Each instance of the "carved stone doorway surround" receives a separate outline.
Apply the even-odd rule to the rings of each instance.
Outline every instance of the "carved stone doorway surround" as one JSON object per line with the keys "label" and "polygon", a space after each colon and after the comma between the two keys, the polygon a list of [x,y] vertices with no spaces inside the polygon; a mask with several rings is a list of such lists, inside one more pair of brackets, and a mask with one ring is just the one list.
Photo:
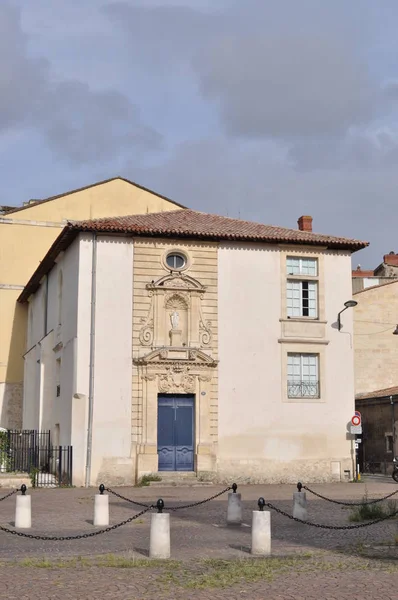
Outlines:
{"label": "carved stone doorway surround", "polygon": [[142,382],[142,418],[140,442],[137,446],[137,478],[146,473],[158,472],[157,436],[158,408],[158,394],[195,394],[195,448],[194,471],[199,472],[214,472],[216,459],[210,428],[211,413],[210,409],[211,389],[211,383],[214,371],[217,366],[217,361],[200,349],[163,347],[133,361],[138,371],[138,376]]}

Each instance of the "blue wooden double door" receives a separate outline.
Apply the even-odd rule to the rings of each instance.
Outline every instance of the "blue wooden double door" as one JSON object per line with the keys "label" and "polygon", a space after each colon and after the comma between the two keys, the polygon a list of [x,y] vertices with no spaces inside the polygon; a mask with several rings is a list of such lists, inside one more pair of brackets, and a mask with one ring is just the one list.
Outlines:
{"label": "blue wooden double door", "polygon": [[158,395],[158,443],[159,471],[194,471],[194,395]]}

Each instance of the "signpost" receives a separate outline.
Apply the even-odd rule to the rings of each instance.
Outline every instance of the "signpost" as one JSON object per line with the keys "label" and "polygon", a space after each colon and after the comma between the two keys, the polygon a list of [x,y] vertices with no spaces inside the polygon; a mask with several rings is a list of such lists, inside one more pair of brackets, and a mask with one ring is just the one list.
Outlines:
{"label": "signpost", "polygon": [[[358,411],[356,411],[351,419],[350,432],[353,435],[361,435],[362,433],[361,413]],[[359,465],[358,455],[359,445],[362,441],[361,439],[356,439],[355,442],[356,466],[357,478],[358,482],[360,480]]]}
{"label": "signpost", "polygon": [[356,411],[351,419],[351,421],[350,430],[351,434],[362,434],[361,415],[360,411]]}

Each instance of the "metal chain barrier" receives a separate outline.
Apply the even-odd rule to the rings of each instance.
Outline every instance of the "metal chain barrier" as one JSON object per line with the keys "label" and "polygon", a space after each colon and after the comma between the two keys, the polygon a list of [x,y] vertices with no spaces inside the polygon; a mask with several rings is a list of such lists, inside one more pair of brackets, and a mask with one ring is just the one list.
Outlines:
{"label": "metal chain barrier", "polygon": [[[173,506],[171,507],[165,506],[166,510],[174,511],[179,510],[191,508],[204,504],[222,495],[233,488],[233,486],[228,486],[228,487],[210,497],[200,501],[186,505],[180,506]],[[105,488],[106,491],[125,501],[142,507],[149,508],[148,504],[141,503],[123,496],[110,488]]]}
{"label": "metal chain barrier", "polygon": [[336,504],[346,506],[355,506],[370,505],[385,501],[395,495],[398,494],[398,490],[395,491],[382,498],[377,499],[366,502],[348,502],[340,501],[328,498],[312,490],[306,486],[302,486],[303,489],[316,496],[326,501]]}
{"label": "metal chain barrier", "polygon": [[228,487],[221,491],[206,499],[190,504],[181,506],[167,507],[167,510],[174,511],[184,509],[192,508],[206,503],[216,498],[233,489],[232,486],[228,486]]}
{"label": "metal chain barrier", "polygon": [[14,495],[19,491],[21,490],[17,489],[16,489],[11,492],[0,498],[0,502]]}
{"label": "metal chain barrier", "polygon": [[100,535],[109,532],[129,523],[133,521],[146,513],[152,509],[156,507],[152,505],[133,516],[121,522],[103,529],[94,532],[76,535],[74,536],[45,536],[39,535],[29,534],[14,530],[11,530],[0,525],[0,531],[8,533],[21,537],[38,540],[47,541],[67,541],[88,538]]}
{"label": "metal chain barrier", "polygon": [[116,492],[110,488],[104,488],[105,490],[106,491],[119,498],[132,504],[142,507],[146,508],[150,508],[150,506],[144,503],[139,502],[128,498]]}
{"label": "metal chain barrier", "polygon": [[[294,521],[317,528],[333,530],[349,530],[362,528],[370,526],[392,518],[398,515],[398,510],[388,515],[372,521],[355,525],[342,526],[326,525],[314,523],[300,519],[291,515],[280,509],[268,502],[265,502],[263,506],[267,506],[278,513]],[[260,501],[259,504],[260,507]]]}

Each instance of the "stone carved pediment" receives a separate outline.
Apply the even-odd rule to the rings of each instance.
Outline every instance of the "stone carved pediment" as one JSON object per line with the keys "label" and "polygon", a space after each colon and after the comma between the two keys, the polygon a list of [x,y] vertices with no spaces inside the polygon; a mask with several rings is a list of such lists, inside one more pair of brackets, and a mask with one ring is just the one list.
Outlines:
{"label": "stone carved pediment", "polygon": [[175,290],[204,292],[206,288],[198,281],[192,277],[178,272],[174,272],[162,277],[155,282],[146,285],[148,290]]}
{"label": "stone carved pediment", "polygon": [[151,302],[146,317],[141,318],[139,334],[140,345],[150,347],[161,347],[170,340],[170,347],[190,346],[211,347],[213,337],[211,321],[205,318],[202,308],[202,303],[206,289],[199,281],[184,273],[173,272],[145,285]]}
{"label": "stone carved pediment", "polygon": [[134,359],[134,363],[140,365],[149,365],[158,366],[172,364],[174,370],[179,368],[183,369],[187,365],[191,365],[207,367],[214,367],[217,365],[217,361],[206,353],[199,349],[189,348],[175,348],[163,347],[149,353],[145,356]]}

